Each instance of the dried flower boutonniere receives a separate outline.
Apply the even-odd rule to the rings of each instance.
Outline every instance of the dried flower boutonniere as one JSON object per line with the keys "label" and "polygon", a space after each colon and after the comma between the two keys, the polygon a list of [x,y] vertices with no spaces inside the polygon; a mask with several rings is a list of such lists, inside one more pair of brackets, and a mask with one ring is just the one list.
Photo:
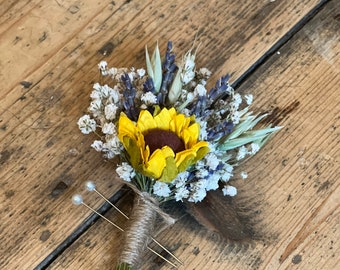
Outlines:
{"label": "dried flower boutonniere", "polygon": [[[219,79],[213,88],[207,91],[206,82],[212,73],[206,68],[197,68],[195,62],[196,52],[188,51],[178,63],[172,49],[172,43],[168,42],[165,57],[161,58],[157,44],[151,58],[146,48],[146,69],[124,68],[110,68],[104,60],[99,65],[101,75],[112,78],[112,84],[106,85],[94,84],[88,114],[79,118],[78,125],[82,133],[87,134],[94,132],[99,138],[93,142],[92,146],[95,150],[103,152],[106,158],[111,159],[118,156],[120,160],[116,169],[117,174],[137,193],[131,218],[131,226],[126,232],[126,242],[117,269],[129,269],[138,268],[145,250],[150,249],[147,244],[151,241],[157,241],[153,238],[156,231],[159,231],[157,219],[161,219],[165,227],[173,223],[173,219],[160,209],[162,202],[173,200],[178,201],[201,202],[209,191],[221,188],[224,195],[233,196],[237,194],[237,189],[228,183],[233,174],[233,169],[243,160],[257,153],[273,132],[277,131],[279,127],[254,128],[266,115],[255,115],[248,111],[254,97],[250,94],[244,95],[235,92],[228,82],[229,76],[227,75]],[[248,177],[244,171],[241,176]],[[96,189],[90,185],[89,190]]]}

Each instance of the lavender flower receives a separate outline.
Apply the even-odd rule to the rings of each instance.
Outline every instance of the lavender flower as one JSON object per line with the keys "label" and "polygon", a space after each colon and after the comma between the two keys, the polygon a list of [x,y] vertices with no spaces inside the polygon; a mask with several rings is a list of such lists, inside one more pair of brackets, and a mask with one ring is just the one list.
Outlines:
{"label": "lavender flower", "polygon": [[137,120],[139,112],[135,106],[135,102],[136,90],[133,86],[130,78],[128,74],[124,73],[126,74],[122,75],[121,79],[125,86],[125,89],[123,93],[124,100],[123,104],[125,111],[125,112],[130,119]]}
{"label": "lavender flower", "polygon": [[230,76],[228,73],[227,75],[220,78],[216,83],[215,87],[211,89],[208,95],[208,99],[210,100],[210,104],[212,104],[216,102],[219,98],[224,98],[230,95],[231,91],[232,91],[228,81],[229,81]]}
{"label": "lavender flower", "polygon": [[233,129],[234,125],[233,122],[226,120],[221,123],[219,123],[211,128],[208,132],[208,133],[207,137],[209,141],[216,141],[218,140],[227,134],[231,133]]}
{"label": "lavender flower", "polygon": [[144,91],[145,92],[150,92],[154,94],[156,94],[156,92],[152,78],[148,77],[150,78],[147,78],[147,79],[143,85]]}
{"label": "lavender flower", "polygon": [[163,63],[163,77],[161,86],[160,91],[157,98],[160,105],[165,105],[166,98],[168,94],[168,90],[170,85],[174,78],[174,75],[177,70],[178,69],[176,64],[175,63],[175,55],[172,51],[172,42],[169,41],[167,45],[167,49],[164,62]]}

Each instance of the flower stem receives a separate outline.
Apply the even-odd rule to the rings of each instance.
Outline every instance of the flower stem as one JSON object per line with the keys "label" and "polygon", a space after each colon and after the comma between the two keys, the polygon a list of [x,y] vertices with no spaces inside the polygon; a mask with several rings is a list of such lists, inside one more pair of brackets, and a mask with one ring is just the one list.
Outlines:
{"label": "flower stem", "polygon": [[132,266],[126,263],[121,263],[117,265],[115,269],[116,270],[133,270]]}

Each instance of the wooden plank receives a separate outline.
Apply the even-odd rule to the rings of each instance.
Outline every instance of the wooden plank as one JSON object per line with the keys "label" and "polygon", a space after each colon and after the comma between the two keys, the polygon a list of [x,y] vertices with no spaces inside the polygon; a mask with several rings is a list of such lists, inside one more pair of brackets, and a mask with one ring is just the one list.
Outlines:
{"label": "wooden plank", "polygon": [[[235,3],[202,1],[174,1],[170,2],[134,1],[95,2],[87,0],[75,1],[50,1],[2,2],[0,36],[0,112],[0,138],[1,142],[0,157],[0,210],[2,214],[0,254],[0,267],[7,269],[23,268],[28,269],[33,268],[79,225],[88,212],[72,206],[69,200],[73,193],[82,189],[83,181],[89,178],[96,179],[99,188],[110,195],[120,187],[113,172],[113,164],[103,162],[100,155],[91,150],[89,146],[93,138],[82,136],[76,128],[76,120],[86,109],[92,83],[99,80],[95,66],[103,58],[114,64],[143,66],[143,47],[147,42],[150,46],[158,38],[163,49],[168,38],[174,39],[176,49],[180,54],[189,49],[195,36],[198,32],[202,50],[198,60],[201,65],[210,67],[218,76],[227,71],[232,72],[235,79],[250,66],[289,29],[316,5],[319,1],[292,1],[288,4],[282,1],[270,2],[239,1]],[[112,45],[113,51],[107,51],[106,56],[97,52],[105,45]],[[96,207],[101,202],[90,196],[87,201]],[[97,256],[92,265],[97,265],[101,258]],[[98,249],[99,254],[104,254]]]}
{"label": "wooden plank", "polygon": [[[272,121],[284,126],[283,130],[277,134],[259,154],[238,171],[247,170],[250,176],[246,181],[239,180],[232,183],[238,186],[239,194],[232,200],[225,199],[224,203],[229,205],[241,218],[242,224],[251,229],[253,234],[240,241],[225,241],[218,233],[208,231],[187,215],[178,220],[174,226],[162,233],[159,240],[170,248],[174,249],[175,254],[185,261],[185,266],[179,269],[335,269],[340,262],[339,251],[339,185],[337,177],[339,176],[339,154],[336,147],[339,134],[337,130],[339,122],[339,70],[339,30],[336,19],[339,9],[334,0],[329,4],[289,42],[274,55],[241,86],[239,92],[255,94],[254,111],[270,111]],[[114,264],[120,249],[117,243],[114,249],[105,239],[111,239],[111,226],[105,224],[99,234],[89,232],[80,239],[84,242],[88,241],[101,243],[94,248],[89,248],[76,246],[72,247],[53,264],[50,269],[90,268],[109,269]],[[162,263],[152,254],[147,255],[142,269],[170,269],[168,265]],[[236,222],[226,218],[226,222]],[[90,253],[92,259],[87,259]]]}

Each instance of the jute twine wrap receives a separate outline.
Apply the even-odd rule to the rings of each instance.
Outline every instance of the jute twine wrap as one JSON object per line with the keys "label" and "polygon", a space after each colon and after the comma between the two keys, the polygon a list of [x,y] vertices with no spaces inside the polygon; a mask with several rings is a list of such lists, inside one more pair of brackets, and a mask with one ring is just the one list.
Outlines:
{"label": "jute twine wrap", "polygon": [[147,246],[150,242],[152,237],[154,237],[163,230],[174,223],[175,220],[159,208],[158,201],[145,192],[141,192],[133,187],[133,189],[136,193],[132,214],[130,217],[130,227],[126,230],[123,250],[119,261],[131,265],[136,269],[138,269],[143,260]]}

